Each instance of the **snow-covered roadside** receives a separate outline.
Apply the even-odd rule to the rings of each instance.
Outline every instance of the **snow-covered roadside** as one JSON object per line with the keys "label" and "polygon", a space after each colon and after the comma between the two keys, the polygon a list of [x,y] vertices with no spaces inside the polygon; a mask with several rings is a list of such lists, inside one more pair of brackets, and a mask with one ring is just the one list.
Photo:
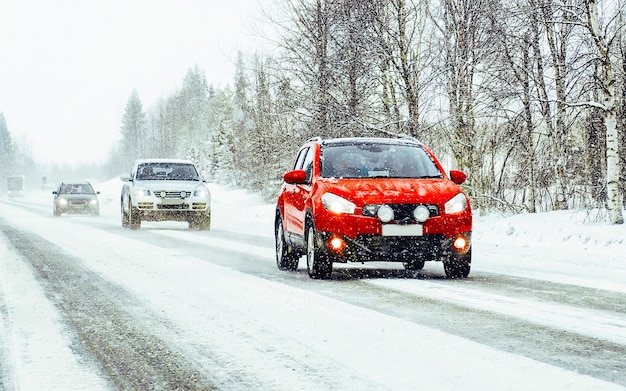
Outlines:
{"label": "snow-covered roadside", "polygon": [[0,390],[75,390],[79,384],[84,390],[110,390],[108,383],[104,381],[93,364],[84,360],[72,350],[72,343],[68,334],[64,331],[58,311],[47,298],[34,277],[31,269],[9,249],[6,237],[0,235],[0,346],[4,353],[0,358],[7,361],[1,362],[3,367],[0,373]]}

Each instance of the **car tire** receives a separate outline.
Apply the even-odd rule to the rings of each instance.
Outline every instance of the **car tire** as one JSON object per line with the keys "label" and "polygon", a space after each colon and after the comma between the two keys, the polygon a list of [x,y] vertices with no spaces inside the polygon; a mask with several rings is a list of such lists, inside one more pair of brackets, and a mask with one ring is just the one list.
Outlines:
{"label": "car tire", "polygon": [[403,263],[405,269],[408,270],[420,270],[424,268],[425,262],[423,259],[415,259],[411,261]]}
{"label": "car tire", "polygon": [[123,228],[125,228],[129,227],[129,216],[124,209],[123,204],[121,206],[121,223]]}
{"label": "car tire", "polygon": [[461,278],[465,278],[469,276],[471,265],[471,247],[466,254],[461,256],[452,255],[446,260],[444,260],[444,270],[447,277],[452,279]]}
{"label": "car tire", "polygon": [[299,262],[299,256],[287,242],[286,244],[282,220],[279,213],[277,214],[275,226],[276,259],[278,270],[296,270]]}
{"label": "car tire", "polygon": [[135,230],[139,229],[141,226],[141,222],[140,211],[133,207],[129,199],[129,225],[130,229]]}
{"label": "car tire", "polygon": [[332,269],[332,261],[327,254],[320,250],[317,244],[315,229],[312,223],[307,224],[306,244],[307,250],[306,256],[308,273],[311,278],[318,279],[328,279],[331,277]]}

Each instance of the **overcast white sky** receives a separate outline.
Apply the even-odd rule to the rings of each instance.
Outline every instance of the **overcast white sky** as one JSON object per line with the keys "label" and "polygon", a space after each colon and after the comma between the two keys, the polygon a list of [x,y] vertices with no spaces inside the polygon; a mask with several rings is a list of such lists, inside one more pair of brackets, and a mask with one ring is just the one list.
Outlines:
{"label": "overcast white sky", "polygon": [[132,89],[136,88],[146,111],[160,97],[166,96],[180,85],[188,68],[197,64],[205,73],[208,82],[221,87],[231,83],[234,72],[233,62],[238,48],[249,54],[262,42],[249,28],[258,9],[259,0],[117,0],[95,1],[73,0],[0,0],[0,111],[4,114],[10,134],[21,144],[24,140],[38,162],[104,161],[113,142],[118,138],[122,115]]}

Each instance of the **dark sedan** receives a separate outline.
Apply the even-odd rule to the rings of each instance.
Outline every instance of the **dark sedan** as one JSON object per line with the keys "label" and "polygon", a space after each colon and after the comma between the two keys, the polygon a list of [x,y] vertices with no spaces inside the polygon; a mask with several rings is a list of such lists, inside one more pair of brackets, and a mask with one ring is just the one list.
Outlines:
{"label": "dark sedan", "polygon": [[53,203],[53,212],[54,216],[59,216],[64,213],[71,214],[84,214],[99,215],[99,204],[98,195],[100,193],[95,191],[88,181],[83,183],[61,183],[56,191],[51,192],[54,196]]}

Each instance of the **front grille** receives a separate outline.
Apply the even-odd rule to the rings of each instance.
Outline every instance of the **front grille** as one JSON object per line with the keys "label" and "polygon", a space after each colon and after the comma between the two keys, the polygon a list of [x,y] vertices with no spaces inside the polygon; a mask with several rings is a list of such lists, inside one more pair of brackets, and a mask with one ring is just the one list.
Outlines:
{"label": "front grille", "polygon": [[354,241],[355,245],[351,245],[350,256],[359,261],[374,260],[409,261],[418,258],[423,258],[429,260],[439,260],[445,252],[445,238],[440,235],[431,235],[419,237],[385,237],[377,235],[359,235]]}
{"label": "front grille", "polygon": [[192,209],[197,210],[202,210],[206,209],[207,205],[206,203],[193,203],[192,205]]}
{"label": "front grille", "polygon": [[[434,217],[439,216],[439,210],[437,205],[421,204],[388,204],[394,212],[394,218],[393,222],[407,223],[411,223],[415,222],[415,219],[413,213],[416,207],[421,205],[426,206],[429,210],[430,214],[430,218]],[[372,217],[377,217],[376,213],[380,205],[364,205],[362,215]]]}
{"label": "front grille", "polygon": [[85,206],[87,205],[87,201],[71,201],[68,203],[72,206]]}
{"label": "front grille", "polygon": [[[191,192],[187,191],[175,190],[177,191],[160,191],[156,190],[158,191],[154,191],[154,195],[158,198],[175,199],[186,198],[191,196]],[[183,192],[185,193],[185,197],[180,196]],[[166,197],[162,197],[162,194],[166,195],[164,196]]]}

